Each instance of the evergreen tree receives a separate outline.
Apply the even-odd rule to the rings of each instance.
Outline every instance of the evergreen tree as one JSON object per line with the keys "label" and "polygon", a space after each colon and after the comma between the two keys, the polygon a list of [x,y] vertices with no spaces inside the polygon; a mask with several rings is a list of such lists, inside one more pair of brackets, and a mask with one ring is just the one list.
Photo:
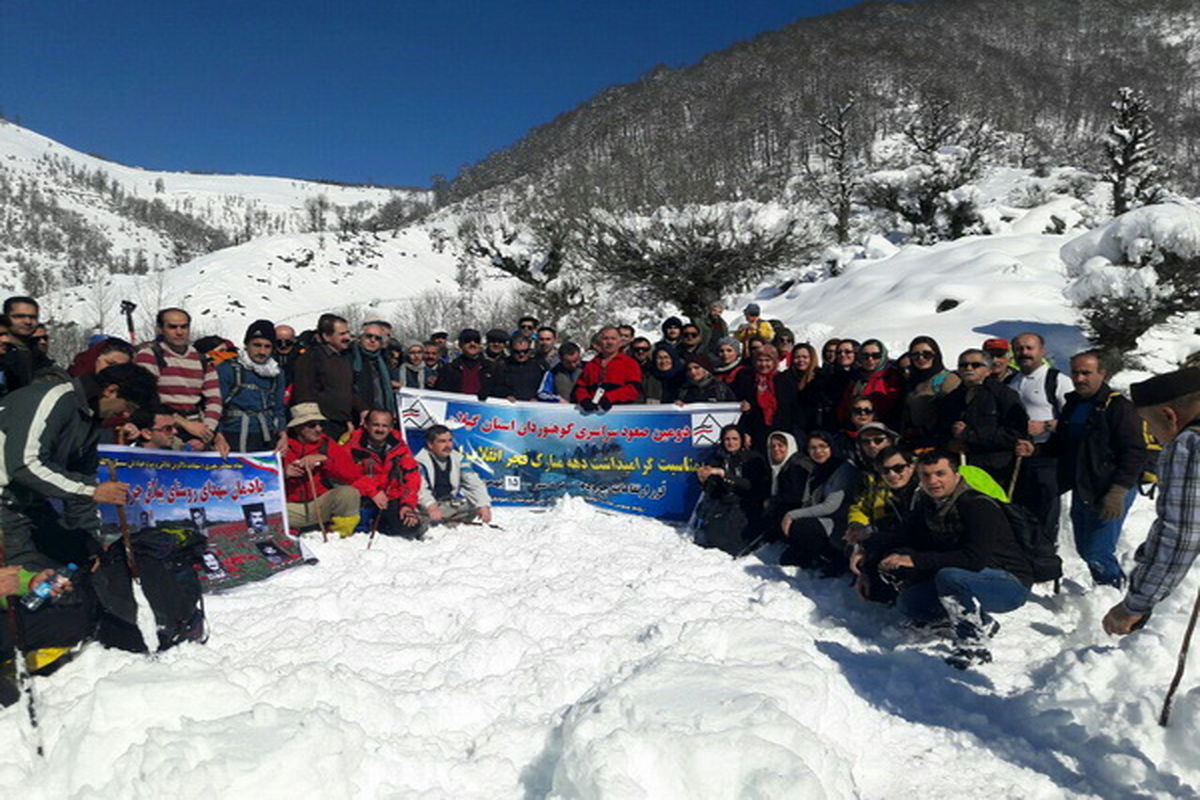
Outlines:
{"label": "evergreen tree", "polygon": [[1161,180],[1164,176],[1157,159],[1157,134],[1150,118],[1150,104],[1142,93],[1130,87],[1121,87],[1118,91],[1118,99],[1111,104],[1114,114],[1104,141],[1104,150],[1107,166],[1102,179],[1112,187],[1112,206],[1114,215],[1119,216],[1134,207],[1156,202],[1162,193]]}

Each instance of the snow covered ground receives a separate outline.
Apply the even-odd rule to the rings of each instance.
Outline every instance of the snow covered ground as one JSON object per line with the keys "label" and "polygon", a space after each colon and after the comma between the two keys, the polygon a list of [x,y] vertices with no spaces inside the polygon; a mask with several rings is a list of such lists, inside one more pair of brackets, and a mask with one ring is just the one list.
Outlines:
{"label": "snow covered ground", "polygon": [[[862,605],[843,582],[816,578],[756,557],[740,561],[694,547],[673,528],[655,521],[600,512],[576,499],[547,512],[501,509],[502,531],[473,527],[435,532],[426,542],[381,540],[368,552],[363,537],[315,545],[322,562],[208,599],[213,635],[208,646],[184,646],[153,660],[91,647],[54,677],[35,681],[45,758],[37,759],[22,707],[0,711],[0,787],[24,797],[361,797],[502,798],[959,797],[1193,797],[1200,784],[1200,671],[1185,680],[1169,730],[1154,722],[1197,582],[1189,581],[1141,633],[1118,642],[1101,634],[1098,621],[1117,593],[1084,588],[1086,569],[1072,556],[1063,594],[1039,597],[1003,620],[993,664],[965,674],[943,665],[944,642],[918,640],[897,628],[890,609]],[[1125,529],[1126,551],[1142,538],[1153,512],[1140,499]]]}

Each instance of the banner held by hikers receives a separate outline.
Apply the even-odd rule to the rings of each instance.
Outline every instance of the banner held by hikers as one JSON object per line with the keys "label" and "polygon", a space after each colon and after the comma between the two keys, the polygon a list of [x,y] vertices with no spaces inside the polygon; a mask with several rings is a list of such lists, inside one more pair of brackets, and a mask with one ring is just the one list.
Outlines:
{"label": "banner held by hikers", "polygon": [[456,446],[476,468],[496,504],[548,505],[567,493],[608,508],[666,519],[687,519],[701,491],[694,473],[718,442],[721,425],[735,422],[740,412],[736,404],[622,405],[600,413],[583,413],[576,405],[496,400],[481,401],[459,394],[407,389],[399,392],[399,404],[410,445],[415,452],[424,446],[422,430],[434,424],[446,424],[453,430]]}
{"label": "banner held by hikers", "polygon": [[[303,562],[298,544],[288,536],[282,470],[277,452],[231,453],[227,460],[212,452],[180,452],[101,445],[98,452],[102,466],[115,466],[116,479],[129,484],[128,520],[133,533],[150,528],[172,533],[181,540],[198,533],[206,541],[200,575],[203,588],[208,592],[259,580]],[[117,525],[116,506],[101,506],[104,525]]]}

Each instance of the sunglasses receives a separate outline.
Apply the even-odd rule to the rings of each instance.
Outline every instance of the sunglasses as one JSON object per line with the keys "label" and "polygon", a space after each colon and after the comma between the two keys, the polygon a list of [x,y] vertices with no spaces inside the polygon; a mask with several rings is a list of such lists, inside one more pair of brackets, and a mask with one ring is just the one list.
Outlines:
{"label": "sunglasses", "polygon": [[291,339],[279,339],[275,341],[275,346],[280,349],[288,349],[292,347],[295,343],[295,341]]}
{"label": "sunglasses", "polygon": [[682,334],[684,338],[698,338],[700,334],[694,331],[687,331]]}
{"label": "sunglasses", "polygon": [[911,359],[916,360],[928,360],[933,358],[935,354],[932,350],[923,350],[921,351],[913,351],[909,354]]}
{"label": "sunglasses", "polygon": [[851,409],[851,413],[855,415],[870,415],[874,413],[874,409],[867,407],[855,407]]}
{"label": "sunglasses", "polygon": [[881,474],[891,473],[895,475],[899,475],[912,466],[907,463],[901,463],[903,464],[888,466],[880,466],[879,469]]}
{"label": "sunglasses", "polygon": [[536,327],[535,326],[531,324],[523,324],[519,326],[519,329],[526,330],[532,330]]}
{"label": "sunglasses", "polygon": [[304,424],[301,428],[320,428],[323,424],[319,421],[311,421]]}
{"label": "sunglasses", "polygon": [[851,349],[838,349],[836,352],[837,355],[854,355],[854,351]]}
{"label": "sunglasses", "polygon": [[527,348],[525,349],[514,349],[511,354],[515,357],[526,357],[531,355],[531,350]]}
{"label": "sunglasses", "polygon": [[651,349],[648,347],[635,347],[631,348],[631,352],[638,353],[648,353]]}
{"label": "sunglasses", "polygon": [[362,334],[362,338],[367,340],[374,341],[382,341],[383,339],[382,335],[372,334],[367,334]]}
{"label": "sunglasses", "polygon": [[984,362],[963,362],[958,364],[958,370],[973,369],[979,369],[986,368],[989,366]]}
{"label": "sunglasses", "polygon": [[882,353],[876,352],[863,351],[860,353],[860,357],[865,360],[880,360],[882,357]]}
{"label": "sunglasses", "polygon": [[459,345],[477,344],[481,344],[481,339],[477,338],[469,338],[460,340]]}
{"label": "sunglasses", "polygon": [[874,436],[872,437],[863,437],[861,441],[874,445],[881,444],[890,440],[885,436]]}

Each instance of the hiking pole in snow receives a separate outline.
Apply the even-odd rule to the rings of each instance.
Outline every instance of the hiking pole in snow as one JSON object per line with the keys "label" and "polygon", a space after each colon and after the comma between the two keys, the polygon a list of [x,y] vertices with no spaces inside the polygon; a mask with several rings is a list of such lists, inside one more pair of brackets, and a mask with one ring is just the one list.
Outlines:
{"label": "hiking pole in snow", "polygon": [[[311,500],[307,503],[310,525],[314,519],[321,530],[323,542],[328,542],[328,532],[324,524],[320,519],[319,498],[317,497],[315,481],[312,470],[308,462],[304,462],[304,467],[309,483]],[[314,515],[314,508],[317,513]]]}
{"label": "hiking pole in snow", "polygon": [[[118,524],[126,554],[126,561],[132,577],[135,581],[140,581],[140,572],[138,568],[131,544],[131,536],[125,506],[117,503],[116,509]],[[105,459],[109,472],[109,481],[117,482],[117,477],[115,463],[111,460]],[[118,434],[118,443],[124,443],[119,440],[123,437]]]}
{"label": "hiking pole in snow", "polygon": [[[17,605],[19,601],[16,596],[9,596],[7,600],[6,615],[13,639],[13,658],[14,672],[18,690],[25,698],[27,711],[36,752],[39,757],[44,757],[44,748],[37,715],[35,696],[33,688],[33,677],[29,672],[26,657],[25,629],[18,616]],[[0,565],[7,564],[7,560],[2,535],[0,535]]]}
{"label": "hiking pole in snow", "polygon": [[128,300],[122,300],[120,306],[121,313],[126,317],[127,329],[130,344],[137,344],[133,317],[133,312],[137,308],[136,304]]}
{"label": "hiking pole in snow", "polygon": [[1165,697],[1163,707],[1159,719],[1160,726],[1164,727],[1168,725],[1172,701],[1175,693],[1181,681],[1185,668],[1187,656],[1191,644],[1191,640],[1200,610],[1200,594],[1199,592],[1182,642],[1175,673]]}
{"label": "hiking pole in snow", "polygon": [[1011,501],[1016,487],[1022,463],[1024,457],[1020,455],[1016,455],[1013,470],[1007,489],[1009,501]]}
{"label": "hiking pole in snow", "polygon": [[368,543],[366,549],[370,551],[377,534],[381,516],[383,512],[381,511],[377,511],[372,522]]}
{"label": "hiking pole in snow", "polygon": [[733,557],[736,560],[740,559],[753,552],[763,541],[766,537],[768,533],[764,532],[760,534]]}

